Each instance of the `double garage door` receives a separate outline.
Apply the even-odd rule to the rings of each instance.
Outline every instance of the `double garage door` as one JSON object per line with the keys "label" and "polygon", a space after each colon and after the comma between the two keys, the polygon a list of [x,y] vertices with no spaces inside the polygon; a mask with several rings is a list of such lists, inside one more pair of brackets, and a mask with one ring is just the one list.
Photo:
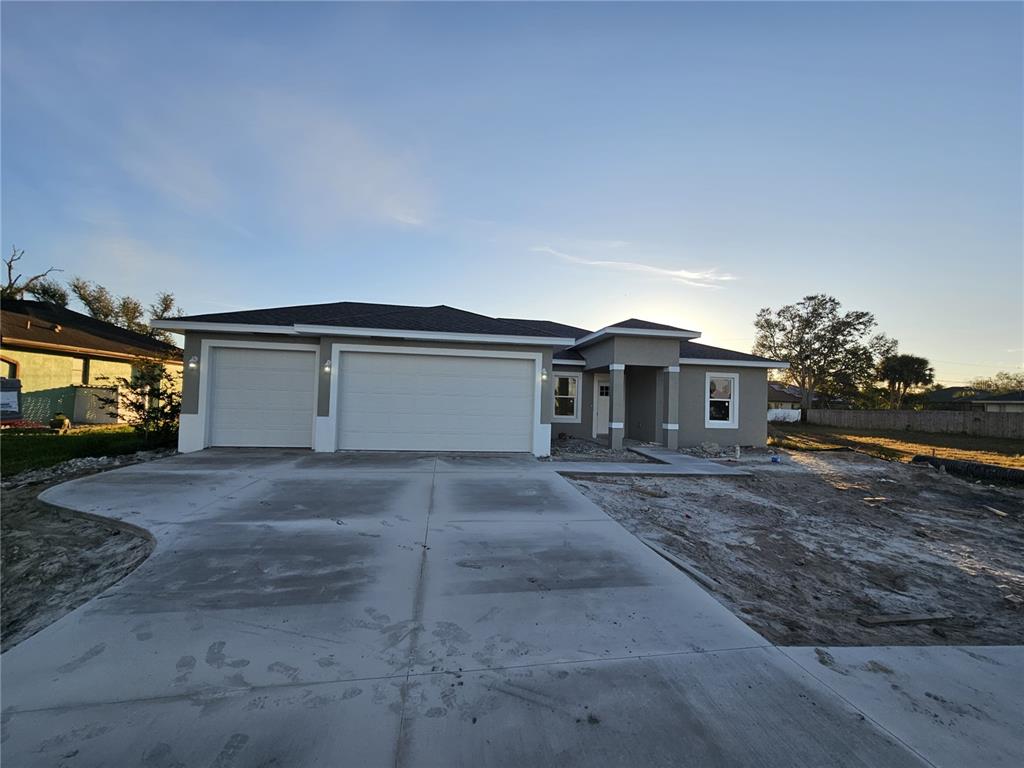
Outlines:
{"label": "double garage door", "polygon": [[[337,371],[337,399],[332,409],[337,415],[337,449],[449,451],[530,452],[534,417],[534,366],[531,360],[517,359],[386,353],[343,352]],[[210,445],[311,447],[319,366],[314,352],[255,349],[219,348],[215,350],[210,395]]]}

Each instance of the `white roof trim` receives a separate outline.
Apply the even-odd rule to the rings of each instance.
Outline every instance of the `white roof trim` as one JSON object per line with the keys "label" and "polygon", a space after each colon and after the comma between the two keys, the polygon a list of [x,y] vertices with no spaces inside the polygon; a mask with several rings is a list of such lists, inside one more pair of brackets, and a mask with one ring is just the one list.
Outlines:
{"label": "white roof trim", "polygon": [[184,321],[168,319],[151,321],[151,327],[181,332],[191,331],[202,332],[337,336],[391,338],[411,340],[514,344],[534,346],[569,346],[575,341],[571,338],[443,332],[311,325],[298,324],[281,326],[231,323]]}
{"label": "white roof trim", "polygon": [[150,327],[178,332],[195,331],[201,331],[235,333],[252,333],[298,335],[298,331],[292,325],[261,325],[251,324],[185,321],[170,319],[150,321]]}
{"label": "white roof trim", "polygon": [[585,366],[587,361],[581,360],[569,360],[565,359],[553,358],[552,363],[554,365],[579,366]]}
{"label": "white roof trim", "polygon": [[695,339],[701,336],[700,332],[681,330],[676,331],[652,329],[646,329],[626,328],[614,326],[608,326],[585,336],[576,341],[575,346],[580,346],[596,340],[605,335],[626,335],[648,337],[687,339]]}
{"label": "white roof trim", "polygon": [[708,365],[728,367],[743,367],[785,369],[790,368],[789,363],[780,361],[754,361],[738,360],[716,359],[690,358],[680,358],[679,365]]}

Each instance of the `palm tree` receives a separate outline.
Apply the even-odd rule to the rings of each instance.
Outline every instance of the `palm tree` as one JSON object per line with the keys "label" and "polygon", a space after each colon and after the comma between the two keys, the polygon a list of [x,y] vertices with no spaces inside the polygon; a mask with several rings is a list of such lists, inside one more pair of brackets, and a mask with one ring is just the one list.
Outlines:
{"label": "palm tree", "polygon": [[889,396],[889,408],[896,409],[901,407],[905,394],[913,387],[931,384],[934,380],[934,371],[926,358],[905,354],[900,354],[885,357],[879,365],[878,372],[879,379],[887,384]]}

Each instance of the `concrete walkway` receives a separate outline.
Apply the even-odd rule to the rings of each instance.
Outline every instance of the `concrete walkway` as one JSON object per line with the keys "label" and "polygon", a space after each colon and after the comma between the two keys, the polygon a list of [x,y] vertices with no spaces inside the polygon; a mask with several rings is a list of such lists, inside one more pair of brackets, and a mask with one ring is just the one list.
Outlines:
{"label": "concrete walkway", "polygon": [[808,766],[921,766],[923,752],[883,719],[860,710],[806,660],[776,649],[592,504],[548,464],[524,457],[458,457],[211,450],[79,479],[46,491],[45,501],[136,523],[153,532],[159,544],[150,559],[116,586],[2,656],[2,762],[19,766],[511,766],[537,765]]}
{"label": "concrete walkway", "polygon": [[607,462],[555,461],[550,463],[558,473],[568,476],[579,476],[595,474],[642,476],[749,476],[750,473],[734,467],[695,457],[661,447],[645,445],[633,445],[628,449],[657,463],[633,462]]}

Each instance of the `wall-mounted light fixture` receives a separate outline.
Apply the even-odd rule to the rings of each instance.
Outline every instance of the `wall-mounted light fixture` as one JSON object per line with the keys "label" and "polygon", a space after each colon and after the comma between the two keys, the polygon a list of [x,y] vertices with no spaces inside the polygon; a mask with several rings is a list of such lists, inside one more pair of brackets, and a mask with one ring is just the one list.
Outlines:
{"label": "wall-mounted light fixture", "polygon": [[541,380],[543,381],[547,381],[548,379],[548,372],[546,368],[542,368],[541,373]]}
{"label": "wall-mounted light fixture", "polygon": [[189,358],[188,363],[188,369],[197,369],[199,361],[199,357],[194,355]]}
{"label": "wall-mounted light fixture", "polygon": [[330,374],[332,369],[331,360],[326,358],[323,363],[322,369],[324,373]]}

